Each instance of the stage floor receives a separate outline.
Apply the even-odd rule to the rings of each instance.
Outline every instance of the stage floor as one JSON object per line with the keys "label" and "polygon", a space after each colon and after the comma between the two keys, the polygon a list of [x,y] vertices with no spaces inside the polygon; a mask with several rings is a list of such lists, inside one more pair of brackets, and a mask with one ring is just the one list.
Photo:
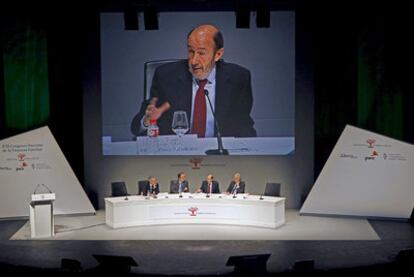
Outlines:
{"label": "stage floor", "polygon": [[[46,240],[168,240],[287,240],[380,240],[378,235],[366,219],[352,218],[343,218],[308,216],[300,216],[298,210],[286,210],[286,224],[276,229],[240,226],[200,224],[194,225],[189,224],[163,225],[114,229],[105,224],[105,215],[103,209],[95,215],[83,216],[55,216],[55,237]],[[30,233],[30,225],[27,221],[9,240],[31,240]]]}
{"label": "stage floor", "polygon": [[[89,230],[88,226],[99,224],[104,228],[102,212],[95,217],[56,217],[58,234],[54,240],[30,240],[26,238],[16,240],[15,234],[23,234],[21,228],[28,225],[26,220],[0,220],[0,263],[25,266],[48,268],[59,268],[62,258],[76,259],[81,262],[83,269],[91,269],[98,265],[92,255],[97,254],[132,257],[140,266],[132,269],[134,273],[145,274],[186,275],[213,275],[230,273],[234,268],[225,266],[228,257],[239,255],[272,254],[266,266],[271,273],[287,271],[296,261],[314,259],[316,269],[326,270],[370,265],[391,262],[401,249],[414,248],[414,226],[407,222],[398,221],[368,220],[368,224],[374,229],[380,240],[346,240],[358,231],[350,229],[356,227],[354,219],[317,218],[298,215],[297,211],[287,210],[287,224],[273,231],[279,233],[279,239],[271,240],[255,240],[253,236],[246,240],[234,240],[235,234],[228,240],[223,240],[224,236],[230,238],[230,234],[223,235],[223,229],[212,226],[198,226],[197,240],[164,240],[160,238],[177,236],[172,226],[158,226],[157,234],[147,234],[153,230],[146,228],[130,228],[111,231],[136,232],[136,240],[121,239],[97,240],[101,234],[92,237],[89,229],[91,240],[81,240],[76,237],[82,230],[69,230],[69,228],[86,228],[82,231]],[[374,238],[370,229],[363,228],[367,234],[358,234],[358,238],[366,237]],[[228,226],[227,233],[231,230],[243,232],[244,227]],[[270,230],[253,228],[257,232],[256,238]],[[295,240],[281,240],[289,236]],[[361,226],[366,226],[366,221],[362,219]],[[65,222],[70,219],[73,223],[69,225]],[[312,240],[312,236],[324,240]],[[333,241],[334,234],[339,239]],[[314,223],[306,225],[309,220]],[[339,230],[345,226],[347,230]],[[214,236],[214,240],[206,239]],[[341,225],[333,226],[334,222]],[[156,239],[143,239],[151,237]],[[202,227],[208,227],[205,231]]]}

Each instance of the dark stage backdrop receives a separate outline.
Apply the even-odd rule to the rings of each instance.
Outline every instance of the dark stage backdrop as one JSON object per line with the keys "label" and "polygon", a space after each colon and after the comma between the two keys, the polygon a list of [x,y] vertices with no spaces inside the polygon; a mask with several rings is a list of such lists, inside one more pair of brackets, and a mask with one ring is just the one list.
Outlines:
{"label": "dark stage backdrop", "polygon": [[[356,6],[348,1],[337,1],[333,4],[323,3],[319,5],[312,1],[304,1],[298,8],[298,28],[307,27],[304,35],[309,43],[304,46],[312,48],[304,55],[310,64],[301,71],[315,81],[302,83],[299,88],[315,91],[315,101],[314,124],[315,136],[313,130],[309,133],[311,145],[315,137],[315,176],[317,176],[332,148],[346,124],[351,124],[413,143],[414,139],[414,131],[412,121],[414,117],[411,61],[413,57],[413,46],[410,37],[413,20],[409,13],[410,9],[400,4],[384,6],[378,3],[368,6]],[[35,23],[36,30],[45,31],[46,38],[49,100],[49,116],[41,117],[50,127],[82,184],[95,188],[89,172],[95,161],[93,156],[85,167],[85,178],[83,178],[84,160],[83,146],[84,140],[98,141],[100,137],[82,126],[92,126],[101,122],[82,117],[85,110],[95,110],[99,114],[99,107],[94,106],[94,97],[84,97],[86,92],[93,96],[100,93],[99,76],[92,76],[99,73],[99,57],[94,56],[100,49],[85,46],[89,40],[99,40],[99,7],[59,9],[59,13],[41,13],[46,7],[27,6],[27,8],[17,7],[6,8],[2,6],[0,28],[1,33],[0,62],[0,139],[5,137],[37,127],[40,121],[33,122],[19,129],[12,128],[6,124],[6,76],[10,69],[5,51],[5,28],[15,21]],[[35,86],[45,87],[44,78],[34,78]],[[299,110],[313,103],[313,96],[308,98],[306,104],[296,106]],[[42,100],[42,107],[48,107],[47,100]],[[35,74],[34,69],[27,74]]]}
{"label": "dark stage backdrop", "polygon": [[413,60],[413,44],[410,38],[410,29],[414,22],[408,11],[401,6],[388,6],[361,4],[356,8],[343,3],[332,7],[327,6],[331,12],[321,14],[313,22],[315,31],[313,36],[315,53],[315,176],[318,175],[346,124],[349,124],[411,143],[414,143],[414,130],[413,126],[414,110],[412,106],[414,102],[412,79],[412,66],[409,62]]}
{"label": "dark stage backdrop", "polygon": [[[49,12],[43,7],[36,7],[27,5],[27,10],[20,7],[1,7],[0,14],[0,139],[4,138],[43,126],[48,125],[81,183],[83,179],[83,147],[82,96],[81,78],[82,70],[82,44],[84,28],[83,21],[73,22],[73,10],[66,13],[56,14]],[[88,18],[85,14],[79,18]]]}

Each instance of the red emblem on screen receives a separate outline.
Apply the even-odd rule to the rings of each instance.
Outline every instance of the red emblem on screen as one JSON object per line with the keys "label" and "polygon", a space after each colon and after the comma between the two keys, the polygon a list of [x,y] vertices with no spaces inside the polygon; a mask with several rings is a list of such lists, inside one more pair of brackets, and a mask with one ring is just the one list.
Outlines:
{"label": "red emblem on screen", "polygon": [[377,141],[374,139],[367,139],[366,143],[367,142],[368,143],[368,147],[371,148],[373,148],[373,144]]}
{"label": "red emblem on screen", "polygon": [[196,207],[191,207],[187,210],[190,211],[190,216],[196,216],[197,214],[198,208]]}

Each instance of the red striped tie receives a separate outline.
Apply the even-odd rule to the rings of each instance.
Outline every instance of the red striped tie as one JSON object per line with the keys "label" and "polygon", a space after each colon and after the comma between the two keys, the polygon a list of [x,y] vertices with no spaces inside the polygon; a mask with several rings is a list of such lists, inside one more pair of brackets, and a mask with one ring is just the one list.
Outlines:
{"label": "red striped tie", "polygon": [[200,137],[205,137],[206,125],[207,108],[206,103],[204,88],[207,82],[206,78],[205,80],[199,80],[198,84],[199,86],[196,95],[194,103],[193,121],[192,132],[193,134],[197,134],[199,138]]}

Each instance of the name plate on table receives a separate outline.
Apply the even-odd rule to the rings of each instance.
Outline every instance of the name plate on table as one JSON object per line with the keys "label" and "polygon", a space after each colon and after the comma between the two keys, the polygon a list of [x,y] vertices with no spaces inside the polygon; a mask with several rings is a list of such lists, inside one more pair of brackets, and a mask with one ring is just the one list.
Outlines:
{"label": "name plate on table", "polygon": [[194,205],[188,204],[190,205],[170,206],[149,206],[149,213],[150,217],[154,219],[189,218],[201,218],[224,219],[240,219],[240,208],[236,206],[220,206]]}

